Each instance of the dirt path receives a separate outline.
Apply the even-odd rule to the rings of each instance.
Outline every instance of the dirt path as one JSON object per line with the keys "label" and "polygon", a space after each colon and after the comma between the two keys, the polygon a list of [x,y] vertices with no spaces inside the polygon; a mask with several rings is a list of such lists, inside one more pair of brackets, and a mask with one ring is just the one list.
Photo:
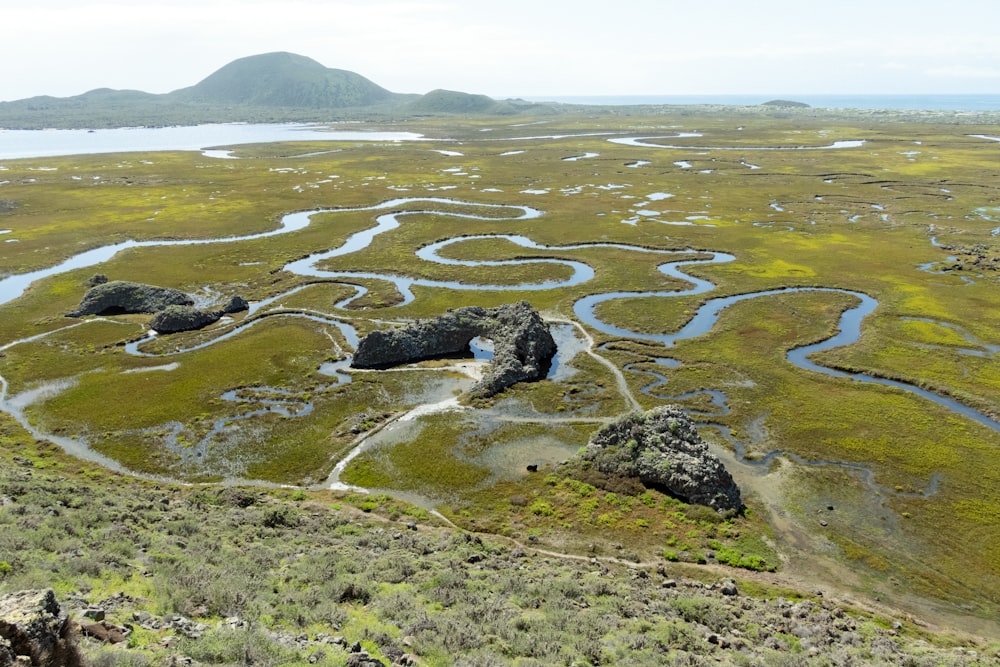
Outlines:
{"label": "dirt path", "polygon": [[619,392],[628,404],[632,410],[641,411],[642,407],[631,391],[623,374],[615,365],[600,355],[595,350],[595,342],[593,338],[585,328],[578,322],[572,320],[560,319],[549,319],[545,321],[556,323],[572,325],[577,329],[587,342],[586,353],[594,359],[609,369],[616,381]]}

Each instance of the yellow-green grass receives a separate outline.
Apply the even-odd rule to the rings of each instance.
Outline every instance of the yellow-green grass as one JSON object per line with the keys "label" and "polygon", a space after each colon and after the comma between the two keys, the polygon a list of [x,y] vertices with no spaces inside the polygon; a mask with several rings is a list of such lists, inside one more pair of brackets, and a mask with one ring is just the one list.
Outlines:
{"label": "yellow-green grass", "polygon": [[[552,247],[591,242],[729,252],[736,261],[684,269],[718,285],[711,293],[673,299],[625,299],[602,304],[600,318],[648,334],[675,331],[705,299],[786,286],[832,287],[863,292],[879,300],[858,343],[817,356],[820,363],[899,379],[926,387],[995,415],[1000,409],[1000,380],[994,355],[968,356],[957,326],[985,345],[998,345],[997,275],[961,277],[918,270],[949,255],[929,241],[996,250],[995,223],[973,212],[999,202],[995,144],[964,136],[996,133],[995,127],[686,114],[544,117],[538,128],[513,127],[527,119],[429,120],[406,128],[462,141],[390,145],[312,142],[241,147],[241,160],[220,161],[180,152],[6,161],[0,197],[16,204],[0,221],[15,243],[0,243],[0,273],[17,273],[54,264],[85,249],[130,239],[219,238],[273,230],[284,213],[319,208],[365,207],[398,197],[447,197],[479,203],[530,205],[546,212],[534,220],[505,220],[512,210],[444,204],[441,209],[485,215],[488,221],[433,215],[401,216],[401,228],[379,236],[367,250],[327,261],[326,270],[381,271],[431,279],[505,284],[566,278],[567,268],[551,264],[473,270],[417,260],[415,249],[446,237],[475,234],[520,234]],[[652,377],[625,371],[627,384],[646,408],[695,389],[721,389],[728,395],[729,415],[710,417],[750,441],[755,421],[763,424],[767,438],[750,445],[752,456],[777,448],[811,460],[843,461],[869,467],[894,519],[890,541],[866,540],[860,531],[832,523],[827,531],[847,556],[874,567],[906,549],[893,574],[933,596],[955,598],[970,591],[986,609],[997,602],[997,452],[1000,436],[909,393],[801,371],[784,360],[787,349],[826,337],[853,298],[825,292],[752,299],[725,312],[713,332],[670,348],[628,343],[604,354],[620,369],[630,362],[669,376],[655,398],[637,393]],[[340,355],[336,328],[303,320],[273,319],[201,351],[148,359],[123,355],[119,343],[139,336],[146,316],[117,316],[112,322],[92,322],[4,350],[0,370],[13,394],[52,380],[74,378],[76,384],[28,408],[28,418],[45,430],[87,437],[93,446],[138,470],[215,478],[235,460],[240,475],[278,482],[318,481],[350,447],[350,427],[360,414],[395,412],[418,402],[431,373],[357,374],[352,384],[324,391],[318,364]],[[435,417],[413,441],[357,460],[369,482],[413,490],[432,479],[432,491],[451,500],[450,517],[503,532],[534,530],[547,541],[596,540],[600,532],[539,476],[497,482],[457,444],[481,428],[486,409],[552,417],[608,417],[628,409],[608,368],[581,354],[569,382],[517,386],[459,420]],[[280,270],[290,260],[331,248],[374,224],[375,210],[316,215],[311,226],[295,233],[236,243],[133,249],[104,264],[40,281],[22,297],[0,307],[0,344],[65,327],[92,274],[260,300],[309,281]],[[607,248],[529,250],[494,238],[453,244],[441,254],[463,260],[553,257],[588,262],[595,270],[594,281],[555,290],[479,292],[416,287],[411,305],[392,307],[400,298],[386,281],[364,280],[372,291],[347,312],[362,334],[390,320],[432,316],[454,306],[497,305],[524,298],[548,313],[570,319],[577,298],[602,291],[684,290],[687,286],[656,271],[658,263],[707,255],[668,256]],[[315,402],[311,416],[289,419],[271,415],[238,422],[254,433],[254,448],[218,447],[207,455],[216,472],[181,466],[163,442],[166,425],[177,421],[187,442],[196,442],[217,419],[239,416],[252,407],[219,401],[223,391],[244,386],[277,386]],[[620,130],[644,136],[703,131],[704,137],[659,142],[691,146],[743,146],[746,150],[656,149],[614,145],[601,136],[492,142],[499,137]],[[281,301],[287,307],[327,312],[353,288],[316,284]],[[824,145],[839,139],[866,139],[861,148],[811,151],[751,151],[755,145]],[[823,467],[801,472],[813,498],[840,483]],[[148,350],[163,350],[212,337],[213,331],[164,338]],[[938,492],[924,499],[899,494],[926,488],[933,474],[940,477]],[[498,447],[541,426],[496,431]],[[649,534],[626,525],[641,518],[622,514],[613,526],[624,534]],[[490,505],[491,497],[528,496],[528,504]],[[125,374],[123,370],[179,362],[177,369]],[[674,356],[682,365],[672,370],[649,363],[656,356]],[[688,409],[711,410],[704,397],[685,400]],[[553,511],[530,512],[536,493]],[[627,226],[639,208],[660,212]],[[572,163],[562,158],[586,152],[600,155]],[[691,227],[661,224],[701,216]],[[856,495],[869,498],[874,490],[857,482]],[[591,426],[574,426],[578,444]],[[462,156],[441,156],[434,149],[460,150]]]}

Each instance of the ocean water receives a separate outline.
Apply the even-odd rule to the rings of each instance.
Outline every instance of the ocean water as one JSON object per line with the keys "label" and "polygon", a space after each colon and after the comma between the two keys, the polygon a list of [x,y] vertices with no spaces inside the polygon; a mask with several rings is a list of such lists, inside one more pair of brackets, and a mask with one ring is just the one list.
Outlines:
{"label": "ocean water", "polygon": [[861,94],[801,94],[784,93],[780,94],[738,95],[671,95],[581,96],[529,97],[530,101],[551,101],[572,104],[613,105],[691,105],[708,104],[731,105],[757,105],[772,100],[780,99],[801,102],[817,108],[973,111],[1000,111],[1000,94],[903,94],[889,95]]}

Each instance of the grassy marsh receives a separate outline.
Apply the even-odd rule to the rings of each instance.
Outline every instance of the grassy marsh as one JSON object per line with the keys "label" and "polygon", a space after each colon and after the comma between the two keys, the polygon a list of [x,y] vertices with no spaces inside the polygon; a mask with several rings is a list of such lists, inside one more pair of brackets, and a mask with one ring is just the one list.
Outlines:
{"label": "grassy marsh", "polygon": [[[457,236],[516,233],[553,249],[529,251],[502,239],[470,239],[447,247],[441,255],[465,261],[551,257],[587,263],[596,275],[578,286],[522,292],[413,287],[414,301],[403,306],[393,285],[376,279],[357,280],[372,291],[345,311],[333,307],[354,288],[320,283],[282,299],[284,307],[348,317],[361,333],[394,321],[435,315],[452,306],[496,305],[523,298],[553,317],[573,319],[573,302],[591,293],[682,289],[687,285],[656,270],[661,263],[721,250],[737,257],[730,263],[684,268],[717,286],[701,296],[610,300],[596,312],[605,321],[649,334],[676,331],[706,298],[791,286],[822,286],[866,292],[880,302],[857,343],[816,357],[825,365],[902,380],[957,399],[989,415],[1000,414],[998,273],[989,268],[950,270],[948,246],[980,246],[997,255],[996,220],[979,212],[1000,206],[995,144],[969,135],[997,133],[994,127],[680,114],[659,116],[542,118],[530,129],[489,118],[465,124],[427,120],[405,128],[450,140],[393,145],[310,142],[239,147],[239,160],[217,160],[182,152],[5,160],[0,196],[16,206],[1,213],[0,276],[52,266],[83,250],[125,240],[218,238],[271,231],[289,211],[369,207],[400,197],[447,197],[471,204],[434,204],[435,209],[483,215],[483,221],[424,213],[401,216],[401,225],[358,252],[328,260],[321,268],[504,285],[565,279],[567,267],[549,263],[473,268],[424,262],[413,255],[422,245]],[[144,359],[126,354],[122,343],[140,337],[145,318],[125,315],[64,329],[90,274],[260,300],[308,282],[281,268],[298,257],[337,247],[352,234],[372,226],[379,210],[320,213],[300,232],[232,243],[130,249],[99,265],[46,278],[0,309],[0,371],[10,396],[50,381],[66,380],[68,387],[25,408],[29,420],[44,431],[80,438],[134,470],[199,480],[235,476],[293,485],[319,483],[350,448],[353,428],[368,415],[397,413],[425,400],[436,371],[355,375],[351,383],[337,387],[316,369],[343,352],[343,338],[334,327],[305,319],[271,318],[222,343],[174,355]],[[995,461],[1000,435],[905,392],[804,372],[785,361],[786,350],[830,335],[851,298],[843,294],[805,293],[747,301],[725,311],[713,331],[667,350],[591,332],[643,407],[677,400],[691,410],[712,411],[704,395],[674,399],[695,390],[723,390],[729,412],[705,419],[729,427],[757,458],[772,450],[860,467],[801,467],[785,496],[817,499],[837,490],[846,474],[858,509],[879,498],[877,523],[832,522],[821,533],[837,546],[831,557],[876,574],[886,562],[899,581],[961,613],[989,616],[1000,609],[1000,468]],[[608,418],[628,408],[608,367],[580,353],[572,379],[514,387],[492,405],[476,405],[457,420],[444,415],[425,418],[410,440],[354,460],[345,480],[400,491],[431,490],[442,513],[463,526],[524,535],[576,550],[603,536],[660,556],[683,536],[664,531],[665,503],[586,513],[564,487],[575,478],[515,475],[522,458],[505,458],[508,475],[496,475],[469,443],[499,411],[526,421],[496,429],[488,447],[515,443],[579,446],[596,425],[555,420]],[[223,392],[247,387],[275,387],[314,404],[308,416],[239,418],[252,407],[221,400]],[[703,133],[701,138],[655,140],[676,149],[611,144],[606,137],[516,138],[601,131],[664,138],[679,130]],[[226,418],[236,425],[197,463],[164,443],[178,433],[193,444]],[[768,504],[783,502],[751,486],[753,514],[738,532],[763,536]],[[677,257],[613,248],[559,248],[587,242],[692,252]],[[822,146],[841,139],[865,140],[860,148],[753,151],[762,146]],[[530,205],[545,212],[535,219],[509,220],[510,210],[478,207],[474,204]],[[648,395],[649,375],[623,370],[629,364],[665,372],[667,383]],[[807,530],[817,530],[805,499],[792,513]],[[189,344],[210,332],[161,339],[152,347]],[[657,355],[678,360],[669,371],[652,364]],[[776,552],[797,547],[777,530]],[[426,211],[429,204],[411,202],[392,210]],[[127,373],[176,361],[174,370]],[[872,483],[858,481],[860,468],[870,470]],[[919,495],[936,475],[935,493]]]}

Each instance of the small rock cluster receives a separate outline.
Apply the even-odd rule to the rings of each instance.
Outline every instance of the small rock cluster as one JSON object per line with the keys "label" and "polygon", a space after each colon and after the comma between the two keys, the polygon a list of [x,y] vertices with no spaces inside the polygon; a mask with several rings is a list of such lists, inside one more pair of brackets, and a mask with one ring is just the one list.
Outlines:
{"label": "small rock cluster", "polygon": [[951,259],[951,263],[944,266],[943,271],[993,272],[1000,271],[1000,255],[998,251],[985,244],[976,244],[972,246],[962,246],[942,245],[942,249],[956,253]]}
{"label": "small rock cluster", "polygon": [[247,310],[249,306],[245,299],[235,295],[222,309],[212,310],[199,309],[193,306],[179,305],[168,306],[154,315],[150,322],[151,328],[161,334],[200,329],[217,321],[224,315]]}
{"label": "small rock cluster", "polygon": [[603,427],[593,435],[580,456],[602,473],[624,477],[638,478],[644,485],[662,490],[691,504],[705,505],[719,511],[739,511],[742,507],[740,490],[720,460],[708,450],[689,418],[676,406],[664,406],[642,413],[630,413]]}
{"label": "small rock cluster", "polygon": [[354,368],[384,368],[468,351],[470,342],[476,337],[488,338],[494,342],[494,354],[490,368],[469,393],[475,398],[488,398],[519,382],[543,379],[556,350],[556,345],[547,326],[536,311],[525,301],[493,308],[468,307],[449,310],[436,318],[411,324],[397,329],[373,331],[361,340],[351,363]]}
{"label": "small rock cluster", "polygon": [[113,313],[129,313],[154,314],[149,326],[159,333],[172,333],[203,328],[219,320],[223,315],[248,310],[249,304],[243,297],[234,296],[220,309],[211,310],[196,308],[191,296],[179,290],[154,286],[128,281],[108,281],[105,276],[98,274],[87,282],[92,286],[87,291],[77,309],[67,314],[68,318]]}

